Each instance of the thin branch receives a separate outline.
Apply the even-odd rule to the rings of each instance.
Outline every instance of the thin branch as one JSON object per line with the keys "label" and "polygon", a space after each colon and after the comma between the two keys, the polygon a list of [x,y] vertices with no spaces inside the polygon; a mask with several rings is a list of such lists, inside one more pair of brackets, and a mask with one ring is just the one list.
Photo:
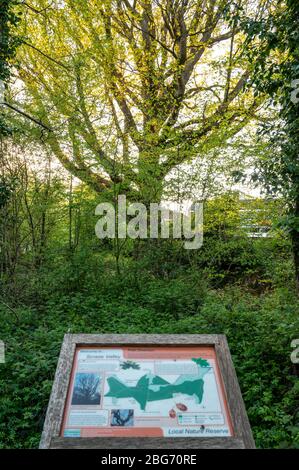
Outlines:
{"label": "thin branch", "polygon": [[33,49],[43,56],[57,65],[64,68],[65,70],[69,71],[70,69],[70,68],[61,62],[56,60],[33,45],[24,41],[21,43]]}
{"label": "thin branch", "polygon": [[19,114],[25,117],[38,125],[49,132],[53,132],[53,129],[52,129],[45,124],[43,122],[21,110],[14,106],[6,102],[2,104],[13,110]]}
{"label": "thin branch", "polygon": [[31,5],[30,6],[27,2],[23,1],[22,4],[23,5],[25,6],[32,11],[37,14],[41,14],[45,11],[52,7],[53,2],[51,2],[51,4],[44,8],[40,10],[37,9]]}

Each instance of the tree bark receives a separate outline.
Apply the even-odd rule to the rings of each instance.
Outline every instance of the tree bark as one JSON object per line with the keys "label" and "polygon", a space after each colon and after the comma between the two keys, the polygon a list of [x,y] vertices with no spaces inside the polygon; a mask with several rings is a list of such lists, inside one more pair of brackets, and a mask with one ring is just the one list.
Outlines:
{"label": "tree bark", "polygon": [[[293,251],[294,261],[295,272],[295,276],[297,292],[299,293],[299,227],[295,226],[292,230],[291,235]],[[298,195],[295,206],[294,213],[296,220],[299,220],[299,193]]]}

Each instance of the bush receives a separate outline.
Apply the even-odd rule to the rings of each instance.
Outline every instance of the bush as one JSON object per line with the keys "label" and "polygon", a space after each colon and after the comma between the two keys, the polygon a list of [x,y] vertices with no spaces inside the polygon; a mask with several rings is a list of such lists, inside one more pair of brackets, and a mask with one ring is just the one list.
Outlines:
{"label": "bush", "polygon": [[[170,283],[164,283],[159,280],[146,281],[143,286],[136,287],[133,283],[134,277],[126,276],[121,280],[114,276],[107,278],[88,294],[79,292],[68,295],[52,294],[44,305],[38,308],[16,308],[16,318],[5,308],[0,309],[1,327],[0,336],[7,344],[7,363],[0,367],[0,447],[5,448],[17,447],[22,448],[37,447],[39,441],[63,335],[67,332],[79,333],[215,333],[227,335],[234,362],[256,441],[257,447],[299,447],[298,410],[298,380],[293,374],[290,358],[290,342],[299,332],[298,302],[290,289],[280,289],[258,297],[235,286],[220,290],[210,290],[203,286],[198,278],[186,275],[185,286],[183,279],[177,279]],[[194,288],[190,289],[190,282],[194,282]]]}

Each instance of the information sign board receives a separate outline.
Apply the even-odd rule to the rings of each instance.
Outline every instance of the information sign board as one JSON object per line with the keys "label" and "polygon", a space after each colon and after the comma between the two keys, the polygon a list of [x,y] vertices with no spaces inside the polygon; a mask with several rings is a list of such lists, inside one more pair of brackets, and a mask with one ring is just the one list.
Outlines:
{"label": "information sign board", "polygon": [[40,448],[57,447],[113,447],[115,442],[120,447],[134,447],[141,442],[147,447],[151,444],[160,447],[187,447],[216,447],[254,447],[254,442],[225,337],[220,335],[66,335],[64,341],[51,397]]}

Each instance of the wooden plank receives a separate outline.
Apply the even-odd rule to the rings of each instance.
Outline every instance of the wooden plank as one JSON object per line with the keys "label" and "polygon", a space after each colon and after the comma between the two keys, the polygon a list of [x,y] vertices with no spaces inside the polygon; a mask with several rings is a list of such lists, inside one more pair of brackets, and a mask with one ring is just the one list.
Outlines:
{"label": "wooden plank", "polygon": [[244,442],[240,439],[228,437],[228,438],[211,438],[192,438],[188,439],[180,438],[136,438],[132,439],[128,438],[55,438],[51,440],[50,448],[53,449],[134,449],[216,449],[244,449]]}
{"label": "wooden plank", "polygon": [[249,421],[244,403],[238,381],[226,338],[224,335],[219,335],[219,341],[215,346],[221,373],[225,388],[226,396],[236,436],[244,440],[245,446],[247,448],[255,448],[255,445]]}
{"label": "wooden plank", "polygon": [[215,345],[219,340],[219,335],[204,335],[188,334],[184,335],[180,334],[132,334],[128,335],[124,334],[105,334],[101,335],[95,334],[79,334],[71,336],[77,345],[109,345],[114,345],[123,346],[132,344],[137,345],[158,345],[162,346],[167,344],[176,345],[176,344],[193,346],[202,345]]}
{"label": "wooden plank", "polygon": [[42,435],[39,448],[49,448],[52,437],[59,436],[68,390],[76,344],[73,340],[72,335],[65,335],[61,350],[52,390],[50,398]]}

